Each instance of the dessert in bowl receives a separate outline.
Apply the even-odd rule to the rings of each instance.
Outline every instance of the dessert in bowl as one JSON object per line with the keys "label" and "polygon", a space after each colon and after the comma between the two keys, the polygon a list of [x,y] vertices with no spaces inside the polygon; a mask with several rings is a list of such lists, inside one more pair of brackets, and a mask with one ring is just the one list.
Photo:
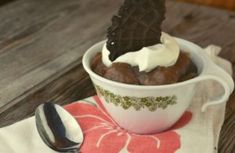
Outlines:
{"label": "dessert in bowl", "polygon": [[[143,134],[155,133],[163,131],[171,127],[184,113],[190,104],[194,95],[198,83],[208,80],[214,80],[221,84],[224,89],[223,95],[218,96],[216,100],[212,100],[205,103],[202,107],[202,111],[205,111],[208,106],[225,102],[229,97],[234,87],[233,81],[230,75],[211,61],[211,60],[201,47],[191,42],[178,38],[172,37],[160,31],[160,24],[164,18],[160,16],[164,13],[164,1],[160,0],[152,0],[153,4],[146,1],[130,1],[126,0],[120,10],[118,18],[114,16],[112,25],[108,32],[108,39],[98,43],[91,47],[85,54],[83,58],[83,65],[90,77],[96,89],[98,95],[105,108],[112,118],[122,127],[132,132]],[[156,18],[156,24],[150,24],[154,28],[149,28],[151,32],[146,32],[142,37],[127,38],[121,34],[125,28],[122,24],[127,22],[125,15],[133,11],[133,7],[137,7],[142,14],[151,6],[153,10],[152,18]],[[137,22],[149,22],[148,18]],[[139,19],[135,13],[133,19]],[[165,41],[164,36],[170,38]],[[183,64],[177,64],[182,61]],[[129,24],[132,24],[132,19]]]}
{"label": "dessert in bowl", "polygon": [[230,76],[222,69],[213,63],[206,53],[204,52],[202,48],[188,41],[178,38],[177,40],[181,49],[190,54],[192,61],[196,64],[198,71],[198,76],[185,81],[166,85],[136,85],[121,83],[107,79],[95,73],[91,68],[91,62],[95,56],[102,48],[105,42],[105,41],[98,43],[90,48],[83,57],[83,64],[85,69],[89,74],[92,81],[97,91],[97,93],[107,111],[116,122],[122,127],[133,132],[142,134],[160,132],[169,128],[179,119],[189,106],[196,90],[197,83],[208,80],[214,80],[220,83],[224,89],[224,93],[220,98],[215,101],[206,102],[202,107],[202,111],[206,110],[207,106],[226,102],[234,88],[233,81]]}
{"label": "dessert in bowl", "polygon": [[[198,75],[197,68],[193,61],[191,59],[189,53],[181,51],[177,41],[172,37],[165,33],[163,33],[161,38],[162,43],[148,47],[145,47],[139,51],[127,53],[119,57],[113,62],[109,60],[108,56],[110,54],[105,45],[103,45],[102,52],[97,53],[93,59],[91,63],[91,69],[96,73],[101,76],[110,80],[128,84],[145,85],[163,85],[175,83],[184,81],[195,77]],[[155,58],[159,56],[159,59]]]}

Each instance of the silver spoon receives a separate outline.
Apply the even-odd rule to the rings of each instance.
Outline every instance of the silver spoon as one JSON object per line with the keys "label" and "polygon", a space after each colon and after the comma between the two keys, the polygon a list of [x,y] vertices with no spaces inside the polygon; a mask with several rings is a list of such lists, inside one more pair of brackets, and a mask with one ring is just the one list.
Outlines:
{"label": "silver spoon", "polygon": [[83,134],[81,129],[79,125],[73,116],[66,111],[65,109],[58,105],[51,103],[44,103],[37,107],[35,114],[36,125],[40,136],[46,145],[52,149],[59,152],[68,153],[75,153],[79,152],[79,149],[83,141]]}

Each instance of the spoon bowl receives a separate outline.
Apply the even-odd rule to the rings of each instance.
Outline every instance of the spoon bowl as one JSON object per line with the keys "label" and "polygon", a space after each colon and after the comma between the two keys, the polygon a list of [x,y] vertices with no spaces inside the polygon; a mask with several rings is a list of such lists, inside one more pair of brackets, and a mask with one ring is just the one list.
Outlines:
{"label": "spoon bowl", "polygon": [[35,114],[36,126],[39,134],[42,139],[47,146],[56,151],[61,152],[77,152],[80,147],[82,143],[84,138],[83,135],[81,128],[73,116],[62,107],[58,105],[51,103],[44,103],[37,107]]}

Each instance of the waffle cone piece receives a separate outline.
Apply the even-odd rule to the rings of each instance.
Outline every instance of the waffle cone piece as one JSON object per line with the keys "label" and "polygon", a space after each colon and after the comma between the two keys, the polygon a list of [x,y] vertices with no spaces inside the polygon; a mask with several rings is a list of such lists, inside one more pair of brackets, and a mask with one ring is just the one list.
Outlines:
{"label": "waffle cone piece", "polygon": [[125,0],[123,5],[119,9],[118,15],[113,16],[112,21],[112,25],[108,28],[108,32],[107,37],[108,37],[107,46],[106,46],[110,53],[109,57],[111,61],[113,61],[120,56],[128,52],[131,52],[139,50],[144,47],[150,46],[156,44],[160,42],[161,30],[161,25],[164,19],[165,11],[165,0]]}

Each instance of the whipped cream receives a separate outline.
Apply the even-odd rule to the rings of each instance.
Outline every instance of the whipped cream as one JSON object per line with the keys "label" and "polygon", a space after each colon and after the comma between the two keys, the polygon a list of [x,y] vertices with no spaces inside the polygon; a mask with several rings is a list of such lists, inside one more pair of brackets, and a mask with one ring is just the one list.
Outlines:
{"label": "whipped cream", "polygon": [[110,61],[109,56],[110,52],[109,51],[106,47],[106,43],[103,47],[102,52],[102,61],[107,67],[111,67],[112,63],[120,62],[129,64],[132,66],[137,66],[139,67],[139,71],[143,71],[148,72],[152,70],[158,66],[168,67],[174,65],[176,62],[178,58],[180,52],[180,48],[176,40],[172,37],[166,33],[162,32],[161,39],[160,37],[161,43],[152,46],[144,47],[141,50],[133,52],[129,52],[124,54],[120,56],[114,61]]}

